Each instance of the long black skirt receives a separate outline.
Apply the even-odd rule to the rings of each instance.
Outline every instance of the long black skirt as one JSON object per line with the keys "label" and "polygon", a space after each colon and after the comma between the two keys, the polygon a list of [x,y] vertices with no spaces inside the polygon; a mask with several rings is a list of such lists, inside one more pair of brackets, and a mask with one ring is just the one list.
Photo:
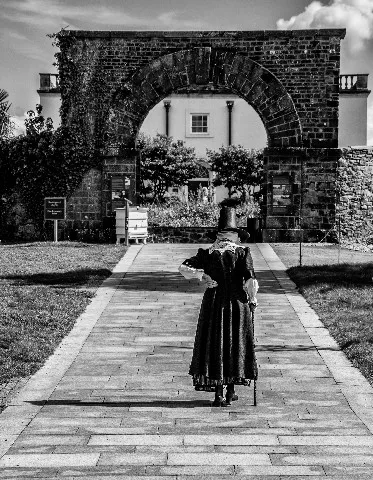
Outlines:
{"label": "long black skirt", "polygon": [[258,373],[255,351],[252,316],[249,304],[244,295],[232,295],[228,297],[221,292],[219,288],[206,289],[202,302],[198,322],[192,358],[189,373],[193,378],[193,384],[197,390],[211,391],[218,385],[234,384],[239,385],[250,385],[251,380],[257,379]]}

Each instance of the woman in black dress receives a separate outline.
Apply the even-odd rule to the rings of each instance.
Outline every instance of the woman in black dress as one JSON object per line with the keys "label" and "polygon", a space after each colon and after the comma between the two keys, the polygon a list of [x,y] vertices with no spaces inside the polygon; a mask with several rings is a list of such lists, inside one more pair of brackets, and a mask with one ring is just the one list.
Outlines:
{"label": "woman in black dress", "polygon": [[[250,249],[239,244],[239,235],[242,231],[236,227],[235,209],[231,207],[223,207],[220,216],[216,241],[207,249],[199,249],[195,256],[184,261],[179,270],[185,278],[196,278],[205,282],[207,287],[202,302],[198,322],[192,359],[189,372],[196,390],[203,391],[215,391],[214,406],[226,406],[238,399],[234,389],[235,385],[250,385],[252,380],[256,381],[258,374],[253,334],[252,312],[256,305],[256,294],[258,286],[255,276]],[[225,399],[223,395],[223,386],[227,386]]]}

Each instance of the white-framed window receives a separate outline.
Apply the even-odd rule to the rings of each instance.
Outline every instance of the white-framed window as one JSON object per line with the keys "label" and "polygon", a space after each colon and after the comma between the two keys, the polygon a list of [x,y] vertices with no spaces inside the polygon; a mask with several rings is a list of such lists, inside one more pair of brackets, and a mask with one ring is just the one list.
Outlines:
{"label": "white-framed window", "polygon": [[206,112],[201,112],[190,110],[186,110],[186,137],[212,137],[212,126],[210,114]]}
{"label": "white-framed window", "polygon": [[190,133],[195,134],[208,134],[209,132],[209,115],[204,113],[205,114],[199,113],[194,113],[190,114]]}

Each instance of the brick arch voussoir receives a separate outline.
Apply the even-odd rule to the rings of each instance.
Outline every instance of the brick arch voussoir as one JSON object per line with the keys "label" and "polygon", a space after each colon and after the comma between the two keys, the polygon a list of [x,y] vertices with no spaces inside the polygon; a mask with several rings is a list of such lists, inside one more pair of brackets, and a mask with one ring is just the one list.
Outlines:
{"label": "brick arch voussoir", "polygon": [[183,50],[166,55],[155,60],[149,65],[138,72],[134,75],[131,81],[134,87],[134,92],[146,81],[159,96],[163,98],[173,91],[197,84],[205,84],[209,82],[211,48],[207,47],[201,47],[187,50]]}
{"label": "brick arch voussoir", "polygon": [[131,116],[137,116],[141,118],[148,113],[150,109],[175,88],[173,83],[171,82],[167,64],[162,57],[157,59],[137,72],[132,77],[123,80],[121,86],[112,94],[112,105],[114,109],[125,111]]}
{"label": "brick arch voussoir", "polygon": [[254,108],[260,117],[267,132],[269,146],[274,145],[295,144],[301,137],[301,126],[299,117],[291,97],[277,77],[271,72],[258,63],[248,57],[231,50],[206,47],[198,47],[187,50],[182,50],[165,55],[156,59],[133,75],[125,84],[126,94],[117,107],[127,119],[126,123],[131,124],[131,131],[139,128],[149,111],[166,96],[180,89],[196,85],[212,84],[226,87],[242,98]]}
{"label": "brick arch voussoir", "polygon": [[233,63],[236,56],[237,56],[236,52],[224,49],[214,48],[211,52],[209,78],[209,80],[212,84],[220,86],[227,86],[227,78],[232,68]]}
{"label": "brick arch voussoir", "polygon": [[205,85],[210,83],[210,76],[211,54],[212,50],[211,47],[203,47],[199,48],[196,48],[193,50],[195,58],[194,60],[195,64],[195,80],[197,85]]}
{"label": "brick arch voussoir", "polygon": [[[229,51],[222,51],[214,48],[211,55],[210,80],[215,84],[224,85],[251,105],[260,117],[267,132],[269,143],[284,144],[290,142],[277,138],[283,135],[294,137],[295,141],[299,140],[301,131],[300,120],[293,102],[285,88],[274,74],[255,61],[244,55]],[[292,118],[287,122],[275,119],[286,114]]]}
{"label": "brick arch voussoir", "polygon": [[172,92],[198,84],[207,84],[209,80],[211,48],[203,47],[175,52],[156,59],[150,64],[134,74],[129,83],[130,84],[131,98],[128,104],[129,108],[133,113],[140,117],[139,125],[141,125],[146,116],[151,109],[164,98]]}
{"label": "brick arch voussoir", "polygon": [[226,84],[231,88],[238,91],[243,92],[243,88],[249,89],[251,85],[255,83],[262,73],[262,69],[260,65],[253,61],[249,57],[242,55],[236,55],[233,60],[231,64],[230,69],[226,71]]}
{"label": "brick arch voussoir", "polygon": [[143,100],[145,97],[156,104],[160,97],[159,94],[145,78],[142,81],[135,84],[129,81],[124,81],[116,90],[112,92],[111,99],[111,108],[112,116],[117,119],[118,122],[123,122],[123,118],[127,118],[131,120],[131,123],[138,123],[147,111],[147,106]]}

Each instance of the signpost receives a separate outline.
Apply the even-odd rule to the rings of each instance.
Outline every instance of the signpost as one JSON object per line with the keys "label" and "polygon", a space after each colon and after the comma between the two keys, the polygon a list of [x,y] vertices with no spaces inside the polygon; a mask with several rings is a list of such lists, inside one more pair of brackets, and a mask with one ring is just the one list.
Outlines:
{"label": "signpost", "polygon": [[129,244],[129,204],[132,203],[130,200],[126,199],[125,207],[126,209],[125,229],[125,245],[128,246]]}
{"label": "signpost", "polygon": [[44,202],[44,220],[54,220],[54,242],[57,243],[58,241],[58,220],[66,220],[66,197],[45,197]]}

